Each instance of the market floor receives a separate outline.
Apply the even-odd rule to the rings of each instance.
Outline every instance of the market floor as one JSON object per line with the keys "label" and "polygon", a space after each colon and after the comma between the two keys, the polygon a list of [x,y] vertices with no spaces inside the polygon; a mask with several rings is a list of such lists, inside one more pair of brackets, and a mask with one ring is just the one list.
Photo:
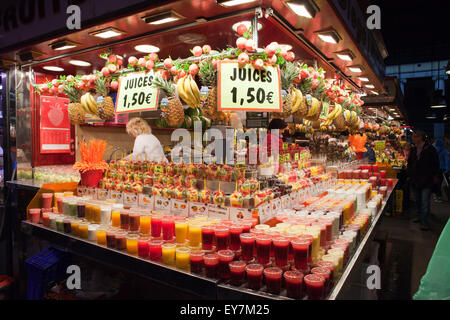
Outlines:
{"label": "market floor", "polygon": [[378,231],[387,233],[386,256],[385,264],[386,268],[384,283],[379,296],[380,299],[412,299],[412,297],[418,290],[422,276],[425,274],[428,264],[440,235],[447,221],[450,217],[450,202],[437,203],[432,201],[431,208],[430,227],[430,231],[420,231],[420,224],[411,222],[415,219],[415,203],[411,200],[409,210],[405,210],[403,214],[399,216],[389,217],[384,217]]}

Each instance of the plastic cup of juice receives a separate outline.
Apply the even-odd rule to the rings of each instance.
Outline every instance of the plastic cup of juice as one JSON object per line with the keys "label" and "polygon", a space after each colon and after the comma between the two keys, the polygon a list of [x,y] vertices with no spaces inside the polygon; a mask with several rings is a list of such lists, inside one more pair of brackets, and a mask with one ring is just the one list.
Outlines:
{"label": "plastic cup of juice", "polygon": [[149,257],[149,251],[150,251],[149,247],[149,243],[151,239],[150,237],[146,236],[143,236],[139,237],[137,245],[138,245],[138,255],[140,258],[144,258],[144,259]]}
{"label": "plastic cup of juice", "polygon": [[116,231],[115,235],[116,243],[116,248],[119,250],[126,250],[127,248],[127,234],[125,231],[121,230],[117,231]]}
{"label": "plastic cup of juice", "polygon": [[245,268],[247,264],[243,261],[233,261],[229,263],[230,275],[230,281],[232,285],[238,286],[242,285],[245,279]]}
{"label": "plastic cup of juice", "polygon": [[50,214],[52,213],[43,213],[42,216],[42,222],[45,227],[49,227],[50,223]]}
{"label": "plastic cup of juice", "polygon": [[229,250],[222,250],[218,251],[218,253],[219,258],[218,273],[219,278],[224,280],[230,278],[230,272],[229,263],[233,260],[235,255],[233,251]]}
{"label": "plastic cup of juice", "polygon": [[201,243],[202,239],[202,232],[201,230],[203,223],[198,221],[194,221],[189,223],[188,234],[189,246],[194,247],[199,247]]}
{"label": "plastic cup of juice", "polygon": [[225,226],[217,226],[214,230],[215,235],[215,239],[217,250],[224,250],[228,249],[229,245],[229,228]]}
{"label": "plastic cup of juice", "polygon": [[298,271],[285,271],[284,276],[286,292],[287,297],[294,299],[302,299],[303,297],[303,273],[302,273]]}
{"label": "plastic cup of juice", "polygon": [[249,233],[242,233],[241,235],[240,233],[241,249],[241,259],[247,262],[251,262],[254,258],[255,242],[255,237],[253,234]]}
{"label": "plastic cup of juice", "polygon": [[229,229],[229,245],[230,249],[234,251],[238,251],[240,248],[240,234],[242,234],[243,230],[242,226],[236,225],[231,225]]}
{"label": "plastic cup of juice", "polygon": [[262,279],[264,267],[262,265],[258,264],[248,264],[245,269],[247,277],[248,287],[249,288],[255,290],[260,290],[260,289],[262,285]]}
{"label": "plastic cup of juice", "polygon": [[320,300],[324,298],[324,294],[325,280],[322,276],[314,274],[309,274],[304,277],[304,281],[306,286],[306,292],[309,300]]}
{"label": "plastic cup of juice", "polygon": [[64,233],[70,234],[71,232],[71,219],[64,219],[63,221]]}
{"label": "plastic cup of juice", "polygon": [[52,207],[53,197],[53,193],[43,193],[41,196],[42,204],[42,208],[50,208]]}
{"label": "plastic cup of juice", "polygon": [[100,245],[106,246],[107,243],[106,238],[106,229],[102,228],[98,228],[97,231],[97,243]]}
{"label": "plastic cup of juice", "polygon": [[162,215],[158,214],[153,214],[151,217],[151,233],[152,237],[157,238],[161,237],[162,223]]}
{"label": "plastic cup of juice", "polygon": [[40,222],[41,210],[40,208],[32,208],[34,209],[29,209],[30,221],[37,224]]}
{"label": "plastic cup of juice", "polygon": [[150,214],[141,214],[140,219],[140,225],[139,229],[140,233],[146,235],[150,235],[151,226],[151,218]]}
{"label": "plastic cup of juice", "polygon": [[185,270],[189,270],[190,266],[190,249],[186,247],[178,247],[177,249],[176,247],[176,252],[175,263],[177,268]]}
{"label": "plastic cup of juice", "polygon": [[163,240],[172,240],[175,234],[175,220],[170,216],[164,216],[162,220],[162,226]]}
{"label": "plastic cup of juice", "polygon": [[136,233],[128,233],[128,234],[126,238],[126,248],[128,253],[133,255],[137,255],[138,253],[138,241],[139,235]]}
{"label": "plastic cup of juice", "polygon": [[288,262],[288,258],[290,241],[289,239],[281,236],[277,237],[276,237],[272,239],[273,247],[274,251],[275,263],[278,267],[283,267],[287,266]]}
{"label": "plastic cup of juice", "polygon": [[330,277],[331,273],[329,268],[323,267],[316,267],[312,269],[311,270],[311,274],[314,274],[322,276],[325,280],[324,287],[324,295],[329,293],[330,287]]}
{"label": "plastic cup of juice", "polygon": [[79,236],[84,239],[88,239],[88,231],[89,223],[85,222],[80,222],[78,226],[78,236]]}
{"label": "plastic cup of juice", "polygon": [[256,247],[257,259],[258,263],[265,265],[269,263],[270,261],[270,254],[271,244],[272,240],[270,236],[264,235],[260,235],[256,237]]}
{"label": "plastic cup of juice", "polygon": [[149,252],[150,260],[155,261],[161,261],[162,255],[162,246],[164,242],[163,240],[158,240],[154,239],[156,240],[151,240],[149,243]]}
{"label": "plastic cup of juice", "polygon": [[116,242],[115,233],[115,229],[113,228],[108,228],[106,231],[106,244],[108,248],[116,248]]}
{"label": "plastic cup of juice", "polygon": [[180,244],[184,244],[185,243],[187,239],[188,227],[188,222],[186,221],[181,220],[179,221],[175,221],[175,235],[176,243]]}
{"label": "plastic cup of juice", "polygon": [[217,277],[217,273],[219,262],[219,258],[218,254],[206,254],[203,259],[204,263],[206,277],[216,279]]}
{"label": "plastic cup of juice", "polygon": [[176,244],[172,243],[165,243],[161,245],[162,251],[162,262],[167,265],[174,265],[175,261],[175,256]]}
{"label": "plastic cup of juice", "polygon": [[213,226],[209,225],[203,225],[202,228],[202,246],[203,250],[212,250],[214,242],[214,235],[215,231]]}
{"label": "plastic cup of juice", "polygon": [[129,210],[122,209],[120,212],[120,228],[123,230],[129,230],[130,224],[129,214],[130,214]]}
{"label": "plastic cup of juice", "polygon": [[283,272],[281,268],[277,267],[272,267],[264,269],[264,274],[267,292],[270,293],[279,295],[281,291],[282,277]]}
{"label": "plastic cup of juice", "polygon": [[111,221],[112,206],[101,206],[100,208],[101,220],[101,224],[105,226],[109,225]]}
{"label": "plastic cup of juice", "polygon": [[190,252],[190,269],[192,273],[200,274],[202,272],[203,268],[203,262],[204,256],[205,254],[203,250],[194,250]]}

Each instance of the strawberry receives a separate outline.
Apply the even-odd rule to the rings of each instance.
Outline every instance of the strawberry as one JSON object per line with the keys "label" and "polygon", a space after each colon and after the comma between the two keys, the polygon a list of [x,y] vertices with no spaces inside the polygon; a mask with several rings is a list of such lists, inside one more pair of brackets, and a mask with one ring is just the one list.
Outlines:
{"label": "strawberry", "polygon": [[138,61],[138,65],[141,67],[145,67],[146,63],[147,62],[145,58],[140,58]]}
{"label": "strawberry", "polygon": [[177,75],[179,72],[175,66],[173,66],[170,68],[170,72],[174,75]]}
{"label": "strawberry", "polygon": [[108,57],[108,61],[111,63],[116,63],[117,59],[117,56],[113,54]]}
{"label": "strawberry", "polygon": [[151,53],[149,56],[150,60],[154,61],[154,63],[157,59],[158,61],[158,55],[155,53]]}
{"label": "strawberry", "polygon": [[262,59],[257,59],[254,61],[254,65],[255,69],[262,69],[264,67],[264,63]]}
{"label": "strawberry", "polygon": [[238,59],[239,64],[244,64],[248,63],[249,57],[247,53],[243,52],[239,54]]}

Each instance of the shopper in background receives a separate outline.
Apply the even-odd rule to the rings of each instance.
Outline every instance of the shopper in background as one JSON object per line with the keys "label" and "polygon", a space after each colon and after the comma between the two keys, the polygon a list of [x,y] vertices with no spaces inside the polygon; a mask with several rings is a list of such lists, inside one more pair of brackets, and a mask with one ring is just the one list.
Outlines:
{"label": "shopper in background", "polygon": [[369,138],[365,145],[365,147],[367,151],[363,154],[363,158],[367,158],[370,163],[375,163],[376,161],[376,157],[375,152],[373,148],[374,144]]}
{"label": "shopper in background", "polygon": [[414,222],[421,223],[421,230],[429,230],[428,218],[430,209],[430,200],[434,182],[439,172],[439,159],[435,148],[427,142],[427,136],[425,132],[421,131],[417,131],[413,133],[412,140],[415,145],[411,149],[408,161],[408,166],[407,170],[410,181],[411,190],[415,197],[418,217]]}
{"label": "shopper in background", "polygon": [[163,149],[161,143],[155,136],[151,134],[151,128],[145,120],[141,118],[132,118],[127,124],[126,129],[127,133],[135,139],[133,151],[132,156],[133,160],[137,160],[138,158],[142,161],[146,159],[149,161],[164,162],[168,162],[167,158],[164,155]]}
{"label": "shopper in background", "polygon": [[439,158],[440,174],[438,175],[437,184],[434,185],[434,192],[436,196],[435,201],[438,202],[442,202],[442,194],[441,189],[444,176],[446,172],[450,171],[450,160],[449,153],[445,147],[444,148],[445,143],[443,139],[442,138],[438,138],[435,142],[434,147],[436,148],[438,155]]}
{"label": "shopper in background", "polygon": [[[288,127],[286,122],[285,121],[281,119],[276,118],[271,120],[268,126],[268,130],[266,138],[262,146],[266,146],[268,151],[268,156],[272,155],[271,154],[271,148],[272,140],[277,139],[278,139],[278,144],[279,150],[282,150],[282,146],[283,144],[282,135],[283,131]],[[276,135],[275,130],[278,130],[278,136]]]}

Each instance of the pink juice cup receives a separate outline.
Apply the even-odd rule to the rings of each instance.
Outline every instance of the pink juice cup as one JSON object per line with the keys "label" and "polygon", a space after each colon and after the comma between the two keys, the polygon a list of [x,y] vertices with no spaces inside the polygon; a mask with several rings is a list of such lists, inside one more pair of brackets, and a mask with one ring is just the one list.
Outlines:
{"label": "pink juice cup", "polygon": [[203,259],[206,276],[213,279],[217,278],[217,273],[219,262],[219,258],[218,254],[206,254]]}
{"label": "pink juice cup", "polygon": [[162,217],[160,216],[155,215],[151,217],[151,236],[157,238],[161,237],[162,223]]}
{"label": "pink juice cup", "polygon": [[294,256],[294,263],[295,269],[302,272],[307,273],[308,269],[308,260],[310,255],[309,251],[310,249],[310,243],[309,239],[304,239],[298,238],[294,240],[293,239],[292,244]]}
{"label": "pink juice cup", "polygon": [[162,220],[161,224],[162,226],[163,240],[172,240],[175,234],[175,222],[173,218],[171,217],[163,217]]}
{"label": "pink juice cup", "polygon": [[287,266],[288,262],[288,257],[289,251],[290,241],[288,238],[279,236],[272,239],[273,246],[274,250],[275,264],[279,267],[283,267]]}
{"label": "pink juice cup", "polygon": [[138,256],[141,258],[148,258],[149,254],[149,244],[150,238],[148,237],[138,238]]}
{"label": "pink juice cup", "polygon": [[313,274],[321,276],[325,279],[324,288],[324,294],[328,294],[330,289],[330,277],[331,273],[329,269],[330,268],[322,267],[316,267],[312,269],[311,270],[311,274]]}
{"label": "pink juice cup", "polygon": [[53,197],[53,193],[43,193],[42,196],[42,208],[51,208],[52,206]]}
{"label": "pink juice cup", "polygon": [[296,238],[299,240],[305,240],[309,241],[308,256],[308,263],[311,264],[312,262],[312,252],[313,236],[308,234],[303,234]]}
{"label": "pink juice cup", "polygon": [[190,269],[192,273],[200,274],[201,273],[203,269],[203,265],[204,253],[202,250],[195,250],[190,252]]}
{"label": "pink juice cup", "polygon": [[162,255],[162,244],[165,242],[162,240],[151,240],[149,243],[149,252],[150,260],[155,261],[161,261]]}
{"label": "pink juice cup", "polygon": [[330,271],[329,288],[330,292],[331,290],[331,289],[334,285],[334,263],[330,261],[319,261],[317,264],[318,267],[324,267],[329,269]]}
{"label": "pink juice cup", "polygon": [[270,261],[271,241],[272,243],[271,237],[266,235],[260,235],[256,237],[256,251],[258,263],[262,264],[264,265],[269,263]]}
{"label": "pink juice cup", "polygon": [[386,179],[386,171],[384,170],[380,170],[380,176],[382,179]]}
{"label": "pink juice cup", "polygon": [[244,229],[240,226],[231,226],[229,229],[229,238],[230,242],[229,245],[230,249],[234,251],[238,251],[241,247],[240,235],[242,234],[243,230]]}
{"label": "pink juice cup", "polygon": [[29,209],[30,220],[32,223],[36,223],[36,224],[40,222],[41,209],[39,208],[32,208],[34,209]]}
{"label": "pink juice cup", "polygon": [[232,285],[238,286],[242,285],[245,279],[245,268],[247,264],[243,261],[233,261],[229,263],[230,275],[230,281]]}
{"label": "pink juice cup", "polygon": [[241,259],[248,262],[253,260],[254,256],[255,241],[255,237],[253,234],[249,233],[242,233],[240,235],[241,255]]}
{"label": "pink juice cup", "polygon": [[230,277],[230,272],[229,263],[233,260],[235,255],[233,251],[229,250],[221,250],[217,253],[219,258],[218,273],[218,277],[223,280],[229,279]]}
{"label": "pink juice cup", "polygon": [[202,226],[202,246],[203,250],[212,250],[214,241],[214,228],[211,226]]}
{"label": "pink juice cup", "polygon": [[248,264],[245,269],[247,277],[248,287],[249,288],[255,290],[260,290],[260,289],[262,285],[262,277],[264,268],[262,265],[258,264]]}
{"label": "pink juice cup", "polygon": [[286,292],[287,297],[294,299],[302,299],[303,295],[303,275],[301,272],[297,271],[285,271],[284,276]]}
{"label": "pink juice cup", "polygon": [[306,292],[309,300],[319,300],[323,299],[324,295],[325,280],[322,276],[314,274],[309,274],[304,277],[304,281],[306,285]]}
{"label": "pink juice cup", "polygon": [[275,267],[272,267],[264,269],[264,274],[266,286],[266,292],[274,294],[279,295],[281,291],[282,277],[283,272],[281,268]]}
{"label": "pink juice cup", "polygon": [[228,249],[229,245],[229,228],[227,227],[216,227],[215,230],[215,239],[216,243],[217,251],[221,250],[225,250]]}

